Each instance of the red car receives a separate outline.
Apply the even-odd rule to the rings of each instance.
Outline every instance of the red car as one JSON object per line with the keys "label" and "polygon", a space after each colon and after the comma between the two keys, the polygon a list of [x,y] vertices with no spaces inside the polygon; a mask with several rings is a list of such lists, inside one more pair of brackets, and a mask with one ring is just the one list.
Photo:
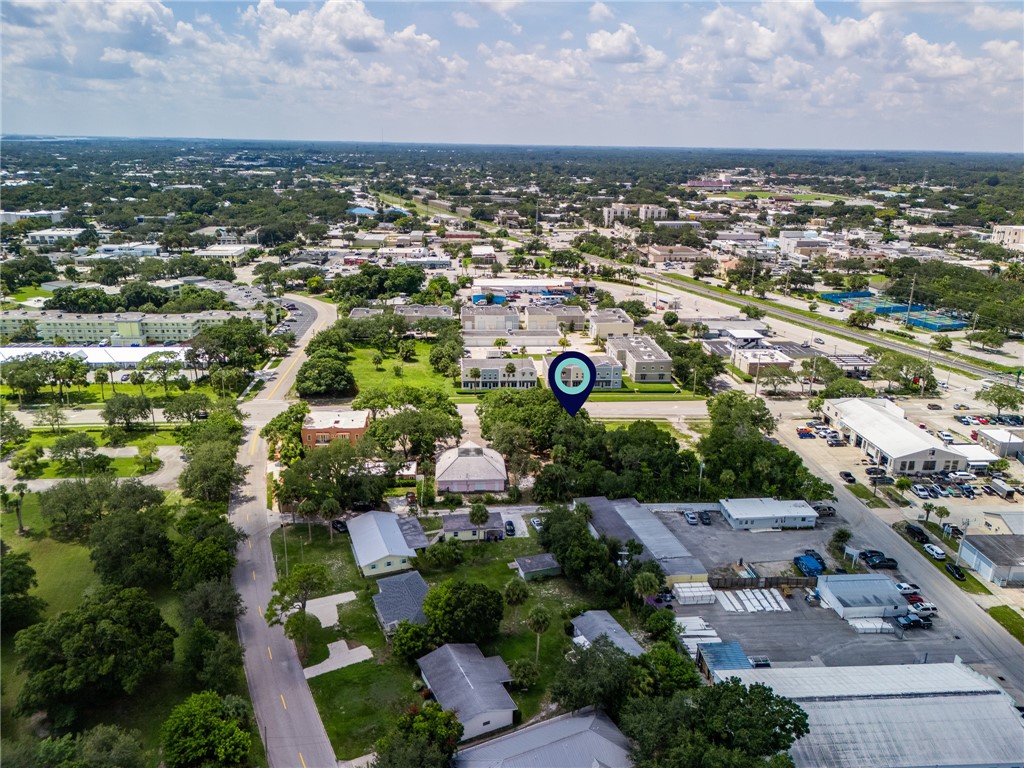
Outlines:
{"label": "red car", "polygon": [[925,602],[924,598],[918,594],[909,594],[904,596],[909,605],[920,604]]}
{"label": "red car", "polygon": [[988,425],[989,424],[989,420],[987,418],[983,417],[978,417],[978,419],[979,423],[983,425]]}

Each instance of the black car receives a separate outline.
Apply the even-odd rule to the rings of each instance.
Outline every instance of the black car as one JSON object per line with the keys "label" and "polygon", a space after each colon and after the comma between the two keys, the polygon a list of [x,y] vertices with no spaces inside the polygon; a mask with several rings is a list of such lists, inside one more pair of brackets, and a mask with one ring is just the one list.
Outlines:
{"label": "black car", "polygon": [[898,563],[894,558],[884,557],[876,557],[868,559],[866,563],[868,566],[874,569],[885,569],[896,570],[898,567]]}
{"label": "black car", "polygon": [[942,408],[941,404],[935,403],[930,403],[926,406],[928,410],[941,410]]}
{"label": "black car", "polygon": [[947,563],[944,568],[952,577],[958,581],[966,581],[966,575],[962,569],[954,563]]}
{"label": "black car", "polygon": [[895,483],[895,478],[885,475],[880,476],[874,476],[870,478],[873,485],[883,486],[894,485]]}
{"label": "black car", "polygon": [[907,524],[906,529],[908,536],[918,543],[929,543],[929,538],[923,529],[913,524]]}
{"label": "black car", "polygon": [[875,467],[868,467],[864,472],[869,476],[881,476],[886,474],[885,468]]}
{"label": "black car", "polygon": [[347,528],[347,522],[340,520],[333,520],[331,523],[333,530],[338,533],[346,533],[348,529]]}
{"label": "black car", "polygon": [[804,552],[805,555],[812,558],[820,565],[823,570],[826,568],[826,563],[823,557],[819,553],[812,549],[806,549]]}
{"label": "black car", "polygon": [[859,552],[859,558],[864,561],[877,557],[885,557],[885,555],[882,551],[867,549]]}
{"label": "black car", "polygon": [[848,471],[843,471],[839,473],[840,478],[846,482],[851,484],[856,483],[856,479],[852,473]]}
{"label": "black car", "polygon": [[515,537],[516,533],[514,522],[510,520],[505,522],[505,532],[506,536],[511,537]]}
{"label": "black car", "polygon": [[699,521],[704,525],[711,525],[712,523],[711,517],[708,511],[704,510],[700,510],[698,513]]}

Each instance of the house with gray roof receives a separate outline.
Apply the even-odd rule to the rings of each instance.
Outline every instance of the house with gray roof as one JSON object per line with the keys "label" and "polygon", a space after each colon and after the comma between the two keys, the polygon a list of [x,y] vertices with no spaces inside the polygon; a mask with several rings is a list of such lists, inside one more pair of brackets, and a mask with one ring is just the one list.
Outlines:
{"label": "house with gray roof", "polygon": [[425,625],[426,621],[423,611],[423,602],[429,588],[418,571],[411,571],[406,573],[381,578],[376,582],[380,592],[372,597],[378,619],[386,635],[390,635],[402,620],[415,624]]}
{"label": "house with gray roof", "polygon": [[363,319],[384,314],[382,308],[355,307],[350,310],[349,319]]}
{"label": "house with gray roof", "polygon": [[457,752],[454,761],[455,768],[632,768],[632,763],[629,756],[630,742],[603,712],[581,710],[537,723]]}
{"label": "house with gray roof", "polygon": [[574,634],[574,642],[586,649],[604,635],[611,643],[629,655],[635,657],[642,655],[644,651],[637,641],[605,610],[590,610],[571,620]]}
{"label": "house with gray roof", "polygon": [[435,486],[438,493],[449,491],[457,493],[476,492],[504,492],[507,476],[504,459],[498,452],[467,440],[460,446],[445,451],[438,459],[435,466]]}
{"label": "house with gray roof", "polygon": [[405,523],[413,543],[407,538],[394,513],[371,511],[355,517],[348,522],[348,529],[356,562],[364,576],[376,576],[411,568],[410,559],[416,556],[414,544],[425,540],[425,535],[417,520],[415,526]]}
{"label": "house with gray roof", "polygon": [[542,554],[517,558],[514,561],[516,570],[521,578],[526,581],[561,575],[561,568],[554,555],[547,553]]}
{"label": "house with gray roof", "polygon": [[422,657],[417,661],[424,682],[443,709],[456,714],[464,729],[463,740],[473,739],[480,735],[512,725],[516,705],[504,686],[514,679],[505,663],[499,656],[485,657],[475,644],[455,644],[449,643]]}
{"label": "house with gray roof", "polygon": [[488,519],[484,525],[479,527],[473,524],[468,513],[451,514],[443,516],[443,523],[444,539],[455,538],[462,540],[480,540],[490,537],[495,537],[504,531],[504,524],[499,513],[495,512],[489,512]]}

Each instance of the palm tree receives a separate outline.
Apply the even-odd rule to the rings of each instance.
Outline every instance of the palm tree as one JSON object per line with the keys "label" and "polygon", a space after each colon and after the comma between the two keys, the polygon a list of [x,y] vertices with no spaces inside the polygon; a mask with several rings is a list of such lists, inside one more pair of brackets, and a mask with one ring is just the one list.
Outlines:
{"label": "palm tree", "polygon": [[527,617],[527,623],[531,631],[535,632],[536,638],[535,662],[539,662],[539,651],[541,635],[550,627],[550,615],[546,609],[541,605],[536,605],[529,613]]}
{"label": "palm tree", "polygon": [[479,541],[480,529],[487,524],[489,517],[489,513],[485,505],[479,501],[471,505],[469,515],[470,522],[478,528],[477,537]]}
{"label": "palm tree", "polygon": [[469,378],[479,383],[481,376],[481,372],[480,368],[476,367],[472,367],[469,371]]}
{"label": "palm tree", "polygon": [[563,352],[570,346],[571,342],[566,336],[562,336],[559,340],[558,344],[561,348]]}
{"label": "palm tree", "polygon": [[297,512],[306,519],[307,523],[308,538],[310,542],[312,538],[311,529],[311,519],[318,511],[318,505],[311,499],[307,499],[298,504]]}
{"label": "palm tree", "polygon": [[94,371],[94,382],[100,385],[101,389],[101,399],[105,401],[105,384],[110,381],[110,376],[109,372],[102,368]]}
{"label": "palm tree", "polygon": [[18,524],[18,531],[19,535],[23,535],[25,531],[22,518],[22,509],[24,496],[28,490],[27,484],[23,482],[19,482],[12,486],[12,491],[18,494],[18,500],[16,508],[16,513]]}
{"label": "palm tree", "polygon": [[337,517],[341,511],[341,505],[334,497],[329,497],[320,504],[319,511],[319,515],[327,524],[330,535],[331,542],[333,545],[333,532],[334,534],[333,522]]}
{"label": "palm tree", "polygon": [[503,597],[506,604],[513,608],[513,623],[517,623],[518,619],[518,609],[529,597],[529,590],[525,581],[521,578],[517,577],[513,577],[506,584],[503,591]]}
{"label": "palm tree", "polygon": [[512,362],[506,363],[506,365],[504,370],[507,378],[511,379],[515,375],[517,370],[516,365]]}
{"label": "palm tree", "polygon": [[146,377],[141,371],[135,370],[129,376],[129,383],[130,383],[139,387],[140,395],[144,394],[143,387],[146,381]]}
{"label": "palm tree", "polygon": [[661,587],[661,581],[656,575],[648,571],[644,571],[636,575],[633,581],[633,590],[635,595],[642,601],[657,594]]}
{"label": "palm tree", "polygon": [[926,514],[925,520],[926,524],[929,520],[931,513],[936,510],[936,505],[930,502],[927,502],[922,505],[922,508]]}

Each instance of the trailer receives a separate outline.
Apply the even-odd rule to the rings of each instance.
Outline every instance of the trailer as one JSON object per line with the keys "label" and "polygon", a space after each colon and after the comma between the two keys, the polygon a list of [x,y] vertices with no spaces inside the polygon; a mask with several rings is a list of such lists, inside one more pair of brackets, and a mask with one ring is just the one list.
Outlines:
{"label": "trailer", "polygon": [[1013,500],[1015,492],[1015,488],[1011,486],[1001,479],[997,478],[993,478],[988,485],[995,491],[997,495],[1008,501]]}

